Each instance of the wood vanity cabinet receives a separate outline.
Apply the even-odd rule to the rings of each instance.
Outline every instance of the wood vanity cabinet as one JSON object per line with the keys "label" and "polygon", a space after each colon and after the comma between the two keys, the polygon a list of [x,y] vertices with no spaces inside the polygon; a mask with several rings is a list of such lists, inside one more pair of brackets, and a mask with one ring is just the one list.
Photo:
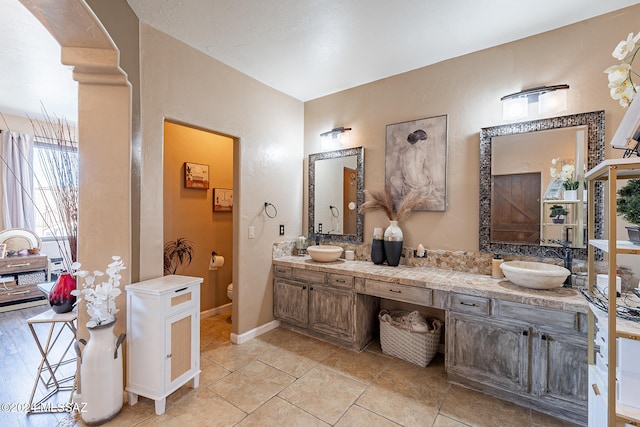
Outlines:
{"label": "wood vanity cabinet", "polygon": [[371,341],[377,320],[378,300],[374,297],[356,294],[354,287],[355,278],[349,275],[335,274],[288,267],[274,266],[274,316],[286,325],[304,333],[359,350]]}
{"label": "wood vanity cabinet", "polygon": [[539,408],[545,412],[580,423],[586,423],[587,395],[587,338],[580,324],[581,317],[575,312],[536,307],[524,304],[451,293],[449,300],[449,308],[447,312],[447,370],[450,380],[489,392],[499,397]]}

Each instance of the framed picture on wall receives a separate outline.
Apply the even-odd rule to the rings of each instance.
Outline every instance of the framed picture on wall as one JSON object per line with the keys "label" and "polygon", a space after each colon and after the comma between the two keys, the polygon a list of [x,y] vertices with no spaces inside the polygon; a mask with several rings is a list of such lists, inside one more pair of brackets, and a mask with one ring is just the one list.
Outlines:
{"label": "framed picture on wall", "polygon": [[434,117],[387,125],[386,130],[385,169],[385,184],[390,190],[395,209],[397,209],[403,199],[411,192],[419,192],[420,206],[415,210],[426,211],[446,211],[447,146],[447,115]]}
{"label": "framed picture on wall", "polygon": [[213,212],[232,212],[233,206],[233,190],[231,189],[214,188],[213,193]]}
{"label": "framed picture on wall", "polygon": [[184,187],[191,189],[209,189],[209,165],[200,164],[189,162],[184,162]]}

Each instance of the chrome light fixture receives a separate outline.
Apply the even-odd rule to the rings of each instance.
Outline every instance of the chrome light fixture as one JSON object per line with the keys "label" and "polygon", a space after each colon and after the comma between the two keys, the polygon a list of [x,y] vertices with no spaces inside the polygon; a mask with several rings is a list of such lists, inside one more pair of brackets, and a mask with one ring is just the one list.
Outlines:
{"label": "chrome light fixture", "polygon": [[338,138],[342,133],[346,132],[351,130],[351,128],[339,127],[335,128],[331,130],[320,134],[321,138],[326,138],[330,137],[334,139]]}
{"label": "chrome light fixture", "polygon": [[523,90],[519,92],[504,96],[501,99],[503,107],[503,120],[516,120],[522,118],[527,117],[529,113],[529,104],[538,103],[538,113],[542,115],[554,114],[567,109],[567,94],[566,90],[569,89],[569,85],[564,84],[549,86],[541,86]]}
{"label": "chrome light fixture", "polygon": [[348,139],[348,132],[351,131],[351,128],[345,127],[337,127],[325,132],[320,134],[321,138],[321,142],[322,146],[328,148],[333,145],[341,145],[346,143]]}

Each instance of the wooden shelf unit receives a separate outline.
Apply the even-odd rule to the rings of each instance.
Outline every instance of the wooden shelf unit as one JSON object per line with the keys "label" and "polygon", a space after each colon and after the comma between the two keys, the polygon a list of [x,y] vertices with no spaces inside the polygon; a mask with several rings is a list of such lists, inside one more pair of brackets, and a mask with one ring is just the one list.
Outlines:
{"label": "wooden shelf unit", "polygon": [[[590,306],[588,321],[589,350],[588,354],[590,385],[597,396],[602,396],[606,409],[607,425],[614,426],[619,422],[640,426],[640,409],[617,402],[616,389],[617,338],[640,340],[640,323],[618,318],[610,313],[616,313],[616,286],[609,286],[607,296],[609,303],[608,312],[604,312],[594,306]],[[599,249],[608,254],[608,283],[616,283],[617,267],[617,255],[622,254],[640,254],[640,245],[635,245],[630,242],[616,240],[617,230],[617,180],[622,179],[640,178],[640,158],[610,159],[602,162],[586,174],[589,194],[594,194],[595,182],[604,182],[607,187],[605,206],[605,220],[608,225],[607,235],[613,239],[595,240],[595,226],[591,220],[588,224],[588,286],[590,291],[594,291],[596,282],[595,265],[595,250]],[[606,353],[607,363],[603,379],[601,373],[602,369],[597,368],[595,342],[595,323],[606,325]],[[591,200],[588,204],[588,218],[594,218],[595,205]]]}

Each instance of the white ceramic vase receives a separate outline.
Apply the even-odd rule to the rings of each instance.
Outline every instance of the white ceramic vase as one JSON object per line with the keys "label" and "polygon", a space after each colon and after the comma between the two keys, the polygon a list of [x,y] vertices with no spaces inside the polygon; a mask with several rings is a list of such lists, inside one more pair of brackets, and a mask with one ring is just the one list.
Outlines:
{"label": "white ceramic vase", "polygon": [[[77,347],[78,354],[81,358],[80,377],[80,394],[76,396],[76,402],[80,404],[83,410],[81,417],[86,424],[101,424],[115,417],[120,411],[123,405],[123,366],[122,351],[120,345],[124,339],[124,334],[117,338],[113,333],[114,321],[107,324],[98,326],[88,329],[91,337],[81,353]],[[79,341],[84,343],[84,339]]]}
{"label": "white ceramic vase", "polygon": [[578,200],[577,194],[577,190],[564,190],[564,200],[568,200],[573,201]]}
{"label": "white ceramic vase", "polygon": [[401,257],[403,244],[403,232],[398,226],[397,221],[391,220],[389,225],[384,232],[384,250],[388,266],[398,266]]}

